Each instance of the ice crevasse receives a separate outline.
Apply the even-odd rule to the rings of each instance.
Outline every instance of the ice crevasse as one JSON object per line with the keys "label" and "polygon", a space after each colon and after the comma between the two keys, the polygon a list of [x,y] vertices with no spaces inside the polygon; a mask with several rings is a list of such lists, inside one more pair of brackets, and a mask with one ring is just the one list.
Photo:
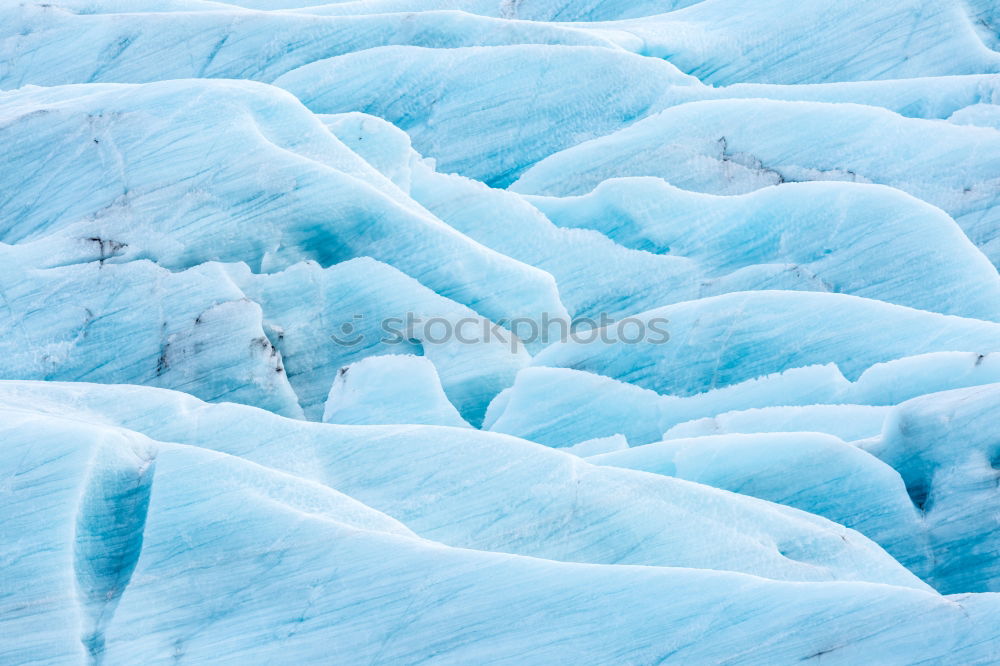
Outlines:
{"label": "ice crevasse", "polygon": [[532,664],[991,664],[1000,662],[1000,10],[986,0],[797,1],[785,0],[347,0],[29,0],[0,6],[0,663],[19,664],[527,663]]}

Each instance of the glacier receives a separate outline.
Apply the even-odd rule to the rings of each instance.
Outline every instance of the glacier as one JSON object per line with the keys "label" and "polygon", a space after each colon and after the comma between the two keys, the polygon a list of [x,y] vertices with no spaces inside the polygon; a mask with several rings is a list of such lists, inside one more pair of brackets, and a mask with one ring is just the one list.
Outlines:
{"label": "glacier", "polygon": [[[804,658],[852,638],[842,651],[846,658],[895,654],[948,655],[974,660],[990,658],[983,621],[997,611],[994,597],[947,600],[929,591],[867,583],[810,583],[806,589],[745,574],[651,567],[600,567],[445,547],[408,534],[404,527],[341,496],[235,458],[179,444],[156,444],[135,434],[48,417],[34,424],[30,439],[44,434],[63,463],[40,474],[38,457],[24,455],[24,437],[7,438],[6,452],[25,461],[22,498],[48,498],[34,512],[47,526],[41,544],[21,544],[33,557],[18,558],[17,571],[39,569],[55,574],[32,582],[32,591],[47,597],[21,616],[4,618],[18,627],[45,627],[4,646],[4,658],[19,661],[81,661],[89,651],[81,644],[76,609],[108,583],[78,567],[78,554],[94,545],[73,545],[74,500],[82,485],[98,496],[84,508],[83,521],[101,520],[95,510],[113,511],[132,526],[142,525],[142,552],[136,563],[134,543],[113,542],[133,568],[130,583],[115,605],[105,598],[96,625],[83,627],[88,646],[99,646],[104,661],[163,660],[237,662],[317,660],[333,654],[387,662],[509,660],[526,651],[541,661],[571,658],[646,661],[663,657],[708,659],[721,643],[755,660]],[[92,449],[101,449],[98,479],[126,475],[149,464],[155,446],[155,475],[148,504],[124,501],[106,484],[80,474]],[[728,605],[726,613],[702,618],[697,611],[707,602]],[[925,617],[927,628],[885,621],[894,616]],[[545,617],[544,631],[526,630],[525,620]],[[687,630],[664,640],[664,621]],[[733,615],[756,621],[747,627],[722,620]],[[800,623],[818,626],[808,638],[794,628]],[[276,544],[268,556],[261,558],[260,539]],[[655,612],[664,598],[677,597],[666,613]],[[474,628],[475,640],[455,640],[457,633]],[[885,635],[872,638],[872,624],[886,627]],[[5,585],[10,594],[24,595],[21,585]],[[213,562],[230,572],[221,581]],[[780,611],[766,600],[785,598]],[[231,534],[221,543],[217,534],[228,527]],[[186,535],[178,548],[177,529]],[[73,593],[75,576],[82,593]],[[693,632],[707,640],[690,641]]]}
{"label": "glacier", "polygon": [[1000,664],[1000,27],[1000,9],[994,0],[757,0],[21,0],[0,4],[0,663],[9,664],[794,664]]}

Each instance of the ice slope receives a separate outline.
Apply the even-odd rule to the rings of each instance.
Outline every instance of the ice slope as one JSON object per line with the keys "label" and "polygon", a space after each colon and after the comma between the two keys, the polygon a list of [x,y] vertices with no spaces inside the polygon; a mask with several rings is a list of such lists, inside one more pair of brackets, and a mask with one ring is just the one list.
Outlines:
{"label": "ice slope", "polygon": [[980,37],[986,45],[995,50],[1000,46],[1000,9],[990,0],[967,0],[966,6],[975,28]]}
{"label": "ice slope", "polygon": [[865,404],[894,405],[923,394],[1000,382],[1000,355],[990,354],[945,352],[920,355],[873,366],[864,372],[848,393],[849,399],[843,400]]}
{"label": "ice slope", "polygon": [[[509,21],[458,12],[371,13],[358,16],[324,16],[299,13],[252,11],[226,4],[165,7],[162,1],[134,9],[132,3],[91,0],[72,0],[55,2],[6,3],[0,9],[0,47],[5,57],[0,73],[0,88],[14,88],[29,84],[50,86],[63,84],[103,82],[140,83],[179,78],[212,78],[249,79],[271,82],[283,73],[315,61],[376,47],[398,44],[448,49],[465,46],[520,44],[559,44],[620,47],[606,37],[612,30],[580,30],[567,26],[521,21]],[[617,38],[639,43],[639,39],[626,32]]]}
{"label": "ice slope", "polygon": [[644,119],[619,132],[581,144],[546,158],[528,170],[510,187],[519,193],[561,196],[586,193],[608,178],[626,176],[659,176],[677,187],[714,194],[740,194],[785,182],[827,180],[878,183],[895,187],[933,204],[947,212],[996,265],[1000,259],[998,235],[997,175],[1000,171],[1000,134],[991,129],[904,118],[885,110],[858,105],[752,100],[715,100],[680,105]]}
{"label": "ice slope", "polygon": [[980,354],[1000,350],[1000,324],[925,312],[847,295],[788,291],[763,291],[734,293],[669,306],[637,315],[635,319],[648,325],[652,320],[669,320],[670,340],[662,342],[652,335],[634,344],[600,339],[558,342],[533,357],[532,365],[586,370],[664,393],[691,395],[775,372],[807,365],[835,363],[848,379],[854,379],[873,364],[918,354],[941,351],[968,351]]}
{"label": "ice slope", "polygon": [[[882,186],[827,182],[799,183],[757,190],[742,196],[718,196],[685,191],[656,178],[625,178],[604,181],[588,194],[574,197],[528,197],[555,225],[594,229],[631,248],[695,260],[705,278],[701,295],[715,295],[725,284],[730,290],[753,289],[753,274],[765,271],[770,279],[780,283],[778,275],[800,274],[817,284],[813,289],[852,294],[941,313],[993,320],[1000,318],[1000,275],[946,214],[897,190]],[[929,265],[934,267],[934,281],[926,280]]]}
{"label": "ice slope", "polygon": [[[658,257],[644,251],[635,251],[602,234],[557,228],[541,213],[516,194],[461,176],[438,172],[432,160],[424,159],[410,147],[408,135],[386,121],[364,113],[323,115],[325,122],[340,139],[382,172],[406,189],[410,196],[452,227],[480,243],[505,255],[544,270],[555,278],[561,300],[575,317],[626,316],[637,311],[697,296],[703,282],[703,272],[699,266],[682,258]],[[553,326],[550,340],[559,339]]]}
{"label": "ice slope", "polygon": [[527,4],[505,0],[340,0],[328,3],[299,0],[239,0],[223,2],[219,0],[170,0],[159,7],[153,0],[145,0],[130,3],[125,0],[60,0],[58,6],[79,13],[115,13],[125,11],[208,11],[233,10],[240,8],[274,12],[279,11],[322,16],[377,15],[399,13],[426,13],[445,10],[459,11],[477,16],[543,22],[592,21],[610,20],[662,13],[698,0],[647,0],[627,6],[613,0],[589,0],[585,2],[570,2],[566,0],[536,1]]}
{"label": "ice slope", "polygon": [[[1000,663],[1000,461],[994,430],[1000,408],[1000,258],[997,10],[990,0],[801,1],[789,0],[350,0],[313,5],[295,0],[30,0],[0,4],[0,663],[749,663]],[[617,342],[562,342],[562,326],[604,319],[665,325],[670,340],[625,342],[615,321],[601,331]]]}
{"label": "ice slope", "polygon": [[[441,341],[433,328],[403,329],[407,313],[444,322],[478,322],[478,330],[493,325],[470,310],[435,293],[392,268],[369,259],[359,259],[322,269],[314,263],[302,263],[278,274],[255,275],[243,264],[203,264],[175,274],[144,260],[120,264],[87,263],[37,270],[19,260],[18,246],[0,246],[4,258],[3,283],[4,308],[0,315],[0,377],[143,384],[183,390],[208,400],[242,402],[291,416],[319,418],[332,382],[342,366],[370,355],[419,352],[435,363],[447,394],[472,420],[480,419],[492,397],[512,382],[515,373],[530,360],[521,347],[511,348],[510,336],[465,345],[453,339]],[[394,328],[386,328],[386,321],[399,322]]]}
{"label": "ice slope", "polygon": [[[420,354],[433,362],[445,392],[466,419],[479,424],[490,400],[513,381],[516,372],[531,360],[516,338],[472,310],[443,297],[392,268],[368,258],[360,258],[322,269],[314,263],[301,263],[279,273],[261,275],[251,273],[244,264],[227,265],[227,273],[249,299],[260,304],[269,336],[280,353],[290,382],[308,419],[319,420],[331,386],[343,367],[367,357],[388,354]],[[445,330],[463,331],[463,337],[443,335]]]}
{"label": "ice slope", "polygon": [[[846,292],[936,311],[988,319],[1000,318],[1000,276],[945,213],[891,188],[841,183],[809,183],[782,189],[765,189],[741,198],[703,195],[680,190],[656,179],[623,179],[603,182],[594,193],[580,197],[528,197],[529,204],[512,192],[492,188],[462,176],[441,174],[409,147],[407,135],[376,117],[354,113],[323,116],[338,138],[407,190],[411,197],[455,229],[498,252],[546,271],[556,279],[561,300],[575,317],[625,316],[666,304],[731,291],[778,288]],[[924,280],[928,265],[934,265],[940,284],[927,285]],[[887,259],[885,245],[901,246]],[[550,221],[575,230],[554,229]],[[602,234],[587,233],[577,228],[592,228]]]}
{"label": "ice slope", "polygon": [[[1000,574],[997,564],[997,485],[1000,478],[1000,448],[988,426],[1000,416],[1000,383],[922,395],[885,411],[884,427],[868,439],[849,445],[828,436],[798,432],[811,424],[802,417],[821,410],[815,407],[780,407],[719,417],[714,432],[758,433],[743,435],[715,435],[689,438],[710,430],[678,426],[667,433],[667,441],[596,457],[592,461],[663,473],[745,493],[812,511],[854,528],[872,538],[942,592],[999,590]],[[842,458],[863,456],[865,451],[878,457],[898,472],[884,477],[893,489],[862,478],[865,470],[880,469],[870,461],[848,463]],[[905,505],[915,509],[918,520],[897,515],[882,522],[859,522],[870,510],[891,500],[897,507]],[[844,423],[865,420],[858,406],[825,406],[829,416]],[[824,483],[837,486],[848,495],[837,509],[828,504],[837,493],[819,488]],[[807,453],[817,440],[823,441],[828,451]],[[815,429],[835,433],[838,428],[822,423]],[[894,523],[902,530],[890,537]]]}
{"label": "ice slope", "polygon": [[856,529],[881,545],[898,560],[919,575],[927,577],[933,566],[929,543],[920,511],[912,504],[900,475],[891,467],[868,453],[831,435],[789,431],[770,434],[734,434],[675,439],[589,457],[588,462],[640,470],[686,479],[799,508]]}
{"label": "ice slope", "polygon": [[961,125],[971,125],[983,127],[987,127],[1000,130],[1000,109],[997,105],[980,103],[978,104],[970,105],[958,110],[947,118],[950,122]]}
{"label": "ice slope", "polygon": [[[499,118],[528,117],[559,118],[560,111],[577,104],[577,113],[521,139],[518,154],[508,155],[509,146],[493,142],[501,162],[521,161],[516,170],[569,144],[565,138],[553,148],[555,134],[569,131],[568,119],[583,125],[575,134],[597,136],[677,101],[747,95],[748,91],[706,88],[657,58],[638,57],[669,46],[657,45],[661,37],[688,42],[666,60],[682,64],[693,49],[695,59],[731,48],[730,43],[746,44],[747,36],[708,37],[682,14],[702,10],[716,26],[722,14],[729,14],[745,27],[750,17],[789,11],[774,1],[728,9],[722,0],[712,0],[666,16],[599,24],[551,24],[507,19],[518,13],[545,11],[539,6],[516,3],[493,19],[462,12],[413,11],[405,13],[382,13],[372,5],[356,16],[321,16],[317,7],[296,13],[252,11],[220,3],[194,3],[188,12],[183,3],[148,14],[115,2],[26,3],[8,8],[2,25],[10,26],[1,46],[8,56],[0,73],[0,86],[9,88],[30,83],[48,85],[102,81],[141,82],[190,77],[243,78],[272,81],[286,73],[299,97],[345,110],[373,109],[372,96],[395,99],[381,92],[390,85],[403,90],[412,101],[422,97],[459,106],[467,117],[470,106],[483,117],[479,132],[494,131]],[[924,7],[917,19],[919,34],[935,47],[920,48],[908,43],[903,68],[889,69],[893,77],[964,73],[945,69],[929,69],[925,61],[936,48],[950,49],[948,58],[933,59],[937,65],[956,63],[953,41],[979,44],[982,66],[967,64],[966,71],[995,71],[998,55],[978,43],[956,2],[939,7]],[[478,94],[476,86],[464,86],[467,68],[451,73],[469,58],[455,52],[456,47],[520,45],[524,55],[512,58],[491,47],[482,56],[511,71],[508,82],[492,81],[508,88],[506,105],[499,110],[469,103]],[[469,172],[457,161],[475,156],[456,156],[444,133],[454,131],[457,121],[432,127],[425,122],[417,139],[421,152],[448,159],[447,166],[480,178],[490,166],[482,163]],[[379,74],[389,66],[399,67],[401,58],[378,56],[368,50],[394,45],[431,48],[415,71],[401,71],[388,82]],[[891,22],[927,3],[916,0],[886,4],[882,21]],[[820,98],[870,103],[864,89],[832,88]],[[412,105],[407,109],[385,109],[385,116],[409,130],[416,122]],[[816,24],[816,7],[798,3],[793,13],[811,33]],[[544,89],[551,102],[542,104],[539,96],[524,96],[516,113],[508,114],[518,90]],[[330,76],[350,99],[321,94],[321,82]],[[783,60],[787,64],[802,56],[815,73],[820,56],[798,53]],[[827,56],[837,58],[836,73],[844,75],[843,54],[822,44]],[[775,42],[768,22],[759,37],[771,50]],[[900,56],[893,51],[869,55],[883,64]],[[515,175],[492,172],[488,179],[504,185]],[[576,67],[545,66],[544,62],[577,60]],[[831,37],[856,39],[857,33],[838,29]],[[329,11],[348,10],[351,2],[328,6]],[[340,81],[336,72],[346,67],[354,74]],[[949,39],[924,34],[925,29],[949,34]],[[942,15],[965,29],[948,29]],[[369,77],[358,77],[359,68],[374,68]],[[846,6],[842,12],[876,18]],[[766,58],[754,66],[775,69]],[[580,88],[581,74],[591,86],[589,90]],[[618,116],[618,126],[610,126],[609,114]],[[594,53],[584,57],[576,48],[588,48]],[[947,85],[968,91],[966,82]],[[755,96],[770,96],[765,85]],[[348,91],[353,85],[364,85],[361,91]],[[427,83],[428,76],[439,84],[436,88]],[[545,114],[525,113],[536,107]]]}
{"label": "ice slope", "polygon": [[[311,110],[318,113],[361,111],[384,118],[407,131],[419,153],[433,157],[442,171],[459,173],[496,186],[506,186],[531,164],[557,151],[616,130],[661,108],[660,98],[673,86],[700,86],[697,80],[681,73],[669,63],[618,50],[581,46],[512,45],[503,47],[438,49],[389,45],[308,64],[278,77],[273,83],[292,92]],[[471,84],[483,71],[504,72],[487,86]]]}
{"label": "ice slope", "polygon": [[644,40],[643,54],[668,59],[684,71],[714,85],[744,82],[795,84],[888,79],[923,76],[1000,72],[1000,55],[982,43],[962,0],[892,0],[875,4],[862,0],[841,0],[835,3],[791,0],[704,0],[666,15],[602,25],[625,30]]}
{"label": "ice slope", "polygon": [[558,448],[569,446],[582,440],[623,434],[632,446],[659,441],[665,431],[676,424],[744,407],[777,404],[826,402],[839,399],[847,381],[833,365],[790,369],[781,374],[752,379],[730,386],[688,396],[662,395],[652,390],[589,372],[564,368],[528,367],[518,373],[513,385],[491,401],[483,426],[492,431],[510,434]]}
{"label": "ice slope", "polygon": [[[652,60],[663,58],[712,85],[747,82],[796,84],[998,72],[1000,56],[985,45],[960,1],[896,0],[873,6],[860,0],[843,1],[831,6],[775,0],[748,3],[735,0],[648,0],[640,3],[580,2],[401,2],[336,3],[286,12],[249,11],[232,3],[181,2],[133,7],[119,1],[65,0],[10,5],[3,16],[10,63],[5,87],[30,83],[49,85],[85,81],[140,82],[186,76],[271,79],[278,74],[309,62],[379,46],[402,44],[440,48],[519,43],[591,45],[634,50]],[[240,3],[254,9],[293,9],[310,3]],[[604,23],[548,23],[543,21],[609,21]],[[187,57],[159,58],[164,51]],[[61,42],[68,47],[62,52],[50,47]]]}
{"label": "ice slope", "polygon": [[587,457],[624,450],[630,447],[627,440],[621,433],[609,436],[590,439],[579,442],[569,447],[565,447],[563,451],[582,457]]}
{"label": "ice slope", "polygon": [[872,437],[880,433],[890,407],[843,404],[817,404],[797,406],[774,406],[727,412],[708,417],[677,424],[664,433],[664,439],[687,438],[727,433],[814,432],[830,434],[848,442]]}
{"label": "ice slope", "polygon": [[225,400],[252,404],[290,416],[302,417],[302,410],[287,377],[282,359],[265,332],[261,306],[247,299],[219,264],[206,264],[174,274],[145,261],[103,266],[99,262],[48,269],[36,269],[17,261],[17,253],[0,244],[3,256],[2,289],[4,307],[0,315],[0,377],[67,380],[150,385],[183,390],[208,400]]}
{"label": "ice slope", "polygon": [[[364,661],[457,663],[515,660],[542,663],[564,660],[691,662],[709,660],[720,650],[753,662],[789,661],[822,655],[847,663],[864,658],[901,662],[936,658],[985,663],[997,656],[987,625],[998,604],[995,595],[940,596],[926,591],[869,583],[785,583],[738,574],[691,569],[581,565],[452,548],[413,537],[398,524],[338,494],[231,457],[181,445],[153,442],[126,430],[36,413],[13,412],[34,431],[14,428],[6,409],[4,460],[16,473],[17,492],[2,495],[6,513],[18,519],[3,526],[20,537],[12,541],[4,593],[21,604],[3,619],[19,640],[0,644],[5,661],[93,661],[106,663],[309,662],[344,654]],[[111,517],[120,522],[116,533],[89,531]]]}
{"label": "ice slope", "polygon": [[[0,318],[5,333],[0,371],[6,377],[71,378],[179,387],[208,399],[241,401],[292,415],[301,414],[300,406],[317,418],[330,385],[342,365],[373,354],[419,352],[436,362],[454,402],[474,416],[481,413],[493,395],[511,382],[515,372],[528,361],[524,352],[511,350],[508,337],[471,345],[422,339],[435,330],[413,329],[407,339],[385,332],[383,321],[404,322],[407,311],[449,322],[481,322],[476,328],[493,326],[472,311],[439,296],[391,268],[368,259],[355,260],[324,270],[313,264],[301,264],[276,275],[252,275],[244,265],[205,264],[181,273],[169,273],[145,261],[118,265],[84,264],[44,270],[27,269],[16,260],[18,252],[6,251],[5,309]],[[293,298],[306,284],[314,293],[303,303]],[[50,304],[54,310],[36,308],[38,302]]]}
{"label": "ice slope", "polygon": [[344,424],[420,424],[459,427],[469,427],[446,397],[433,363],[425,358],[408,355],[392,356],[372,356],[340,369],[331,387],[324,409],[322,422]]}
{"label": "ice slope", "polygon": [[981,104],[991,106],[1000,102],[1000,74],[968,74],[943,76],[917,76],[913,78],[791,85],[750,83],[743,83],[714,87],[677,87],[667,94],[668,105],[711,99],[761,99],[860,104],[888,109],[906,117],[933,119],[945,119],[965,107]]}
{"label": "ice slope", "polygon": [[[602,315],[619,318],[670,303],[699,297],[705,274],[701,266],[685,257],[662,256],[625,247],[600,233],[579,229],[562,229],[553,225],[545,216],[517,195],[456,174],[440,174],[421,163],[412,168],[410,195],[438,217],[467,236],[498,252],[543,270],[556,280],[560,299],[574,318],[598,318]],[[559,339],[557,329],[553,326],[550,341]]]}
{"label": "ice slope", "polygon": [[206,404],[183,394],[144,388],[72,384],[4,382],[2,403],[13,409],[41,412],[129,428],[153,439],[209,448],[327,485],[395,518],[421,536],[455,546],[579,562],[692,567],[744,572],[772,579],[805,581],[864,580],[925,589],[925,585],[864,536],[812,514],[676,479],[589,464],[575,456],[507,436],[439,426],[342,426],[291,420],[250,407]]}
{"label": "ice slope", "polygon": [[75,86],[27,89],[0,95],[0,156],[11,175],[0,184],[0,241],[13,244],[54,237],[43,252],[49,265],[99,260],[106,264],[146,257],[173,271],[208,261],[244,261],[258,271],[276,271],[308,258],[325,266],[364,255],[393,265],[439,293],[492,318],[564,314],[550,275],[485,248],[435,218],[347,147],[291,96],[275,88],[249,82],[192,80],[133,86]]}
{"label": "ice slope", "polygon": [[411,193],[412,171],[422,159],[412,148],[409,135],[391,123],[380,118],[359,112],[349,112],[341,114],[316,114],[329,130],[348,147],[405,192]]}
{"label": "ice slope", "polygon": [[[86,651],[98,655],[104,646],[104,634],[129,583],[143,584],[142,574],[134,575],[141,553],[154,481],[162,477],[162,460],[173,455],[185,461],[188,474],[209,467],[205,485],[222,497],[282,506],[293,514],[310,515],[356,529],[381,531],[388,534],[413,535],[405,526],[333,490],[234,458],[202,449],[157,443],[131,431],[24,409],[3,409],[5,491],[1,499],[5,517],[1,529],[5,565],[4,582],[0,595],[5,610],[2,621],[6,640],[0,640],[0,654],[6,663],[80,662]],[[190,539],[191,531],[176,533],[174,539]],[[238,518],[239,512],[230,512],[230,518]]]}
{"label": "ice slope", "polygon": [[914,502],[921,509],[936,567],[926,579],[943,592],[1000,590],[1000,528],[999,496],[997,490],[1000,480],[1000,449],[994,428],[1000,413],[1000,384],[990,384],[918,397],[903,403],[892,411],[880,436],[858,444],[899,471]]}
{"label": "ice slope", "polygon": [[834,364],[795,368],[689,396],[662,395],[650,390],[591,373],[563,368],[529,367],[519,372],[512,387],[501,392],[490,404],[483,426],[491,430],[510,434],[555,447],[564,447],[578,441],[621,434],[634,446],[660,441],[662,434],[678,424],[728,412],[773,406],[832,404],[894,405],[916,396],[962,387],[1000,382],[1000,355],[963,352],[939,352],[904,358],[868,367],[855,382],[848,381]]}
{"label": "ice slope", "polygon": [[[697,3],[701,0],[641,0],[625,3],[614,0],[533,0],[529,2],[522,0],[351,0],[342,2],[304,7],[298,11],[311,14],[334,15],[345,15],[410,11],[426,11],[432,9],[452,9],[487,16],[535,21],[582,22],[603,21],[655,15]],[[269,7],[270,0],[264,0]],[[239,0],[242,5],[246,0]]]}

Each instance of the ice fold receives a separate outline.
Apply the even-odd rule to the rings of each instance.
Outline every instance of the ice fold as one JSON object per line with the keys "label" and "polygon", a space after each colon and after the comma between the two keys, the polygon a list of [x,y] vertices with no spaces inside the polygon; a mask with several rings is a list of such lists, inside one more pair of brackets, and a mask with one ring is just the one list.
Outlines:
{"label": "ice fold", "polygon": [[[121,387],[46,382],[5,382],[2,403],[23,409],[33,403],[45,410],[130,429],[156,440],[208,448],[326,485],[396,519],[421,536],[453,546],[596,564],[636,564],[736,570],[778,580],[866,580],[925,589],[925,585],[868,539],[835,523],[794,509],[676,479],[589,464],[575,456],[504,435],[436,426],[347,426],[291,420],[247,406],[206,404],[180,393],[140,387],[127,388],[134,399],[123,402]],[[705,531],[720,535],[706,542]],[[156,469],[162,474],[162,455]]]}
{"label": "ice fold", "polygon": [[1000,450],[995,433],[1000,404],[1000,16],[992,0],[634,0],[345,0],[24,0],[0,5],[0,663],[698,664],[702,663],[985,664],[1000,663]]}
{"label": "ice fold", "polygon": [[884,109],[858,105],[762,100],[711,100],[679,105],[645,118],[616,133],[583,143],[546,158],[522,174],[510,188],[521,193],[563,196],[587,193],[607,178],[627,176],[658,176],[681,188],[715,194],[741,194],[782,183],[798,181],[846,181],[884,184],[905,191],[945,210],[996,265],[999,260],[996,230],[996,175],[1000,169],[1000,135],[993,129],[905,118]]}
{"label": "ice fold", "polygon": [[689,395],[731,385],[772,372],[813,364],[835,363],[848,379],[855,379],[871,365],[913,355],[941,351],[965,351],[983,354],[1000,349],[1000,324],[925,312],[848,295],[791,291],[760,291],[735,293],[668,306],[636,316],[640,321],[669,320],[670,339],[662,343],[655,335],[635,344],[597,339],[561,342],[551,345],[532,359],[532,365],[585,370],[628,382],[662,393]]}

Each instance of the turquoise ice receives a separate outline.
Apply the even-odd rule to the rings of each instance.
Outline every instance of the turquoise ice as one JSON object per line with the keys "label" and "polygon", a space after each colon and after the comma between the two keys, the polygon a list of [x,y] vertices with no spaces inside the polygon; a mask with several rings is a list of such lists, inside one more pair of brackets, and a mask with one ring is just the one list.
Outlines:
{"label": "turquoise ice", "polygon": [[1000,659],[1000,11],[992,0],[332,0],[27,0],[0,4],[0,656],[2,664],[797,664],[998,664]]}

